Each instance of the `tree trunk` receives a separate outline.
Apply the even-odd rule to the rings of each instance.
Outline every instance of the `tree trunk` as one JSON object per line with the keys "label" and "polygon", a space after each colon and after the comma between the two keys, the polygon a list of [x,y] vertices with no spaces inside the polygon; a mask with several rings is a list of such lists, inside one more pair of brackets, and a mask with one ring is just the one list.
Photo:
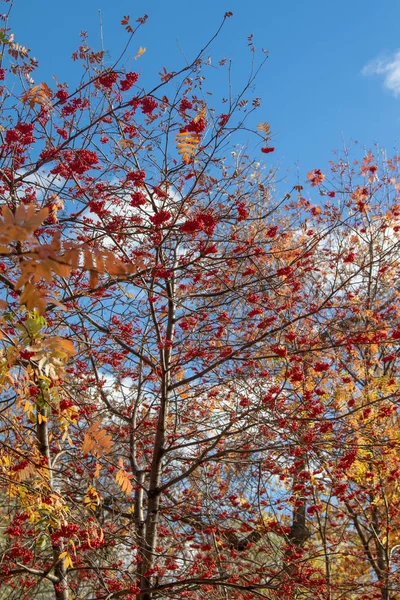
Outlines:
{"label": "tree trunk", "polygon": [[[36,427],[38,444],[38,448],[42,456],[45,458],[48,471],[49,485],[51,490],[54,490],[54,482],[51,462],[49,442],[48,425],[44,409],[38,407],[37,412],[37,423]],[[58,580],[58,583],[53,583],[55,596],[56,600],[69,600],[68,585],[64,559],[60,559],[59,556],[64,550],[63,542],[61,541],[57,544],[52,544],[54,568],[54,573]],[[50,536],[53,530],[50,526],[48,529]]]}

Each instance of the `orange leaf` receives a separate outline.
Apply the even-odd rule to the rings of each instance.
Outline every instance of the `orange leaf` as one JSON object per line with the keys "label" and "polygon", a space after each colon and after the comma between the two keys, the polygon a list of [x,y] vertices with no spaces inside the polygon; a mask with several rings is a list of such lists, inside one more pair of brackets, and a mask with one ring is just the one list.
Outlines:
{"label": "orange leaf", "polygon": [[82,447],[83,454],[91,453],[95,456],[100,457],[104,453],[108,453],[111,449],[113,445],[113,441],[110,435],[104,429],[100,429],[100,422],[94,422],[85,433],[84,440]]}
{"label": "orange leaf", "polygon": [[22,102],[29,104],[30,108],[34,110],[35,104],[43,105],[47,109],[51,108],[52,104],[51,105],[52,92],[45,82],[44,82],[26,91],[21,97]]}

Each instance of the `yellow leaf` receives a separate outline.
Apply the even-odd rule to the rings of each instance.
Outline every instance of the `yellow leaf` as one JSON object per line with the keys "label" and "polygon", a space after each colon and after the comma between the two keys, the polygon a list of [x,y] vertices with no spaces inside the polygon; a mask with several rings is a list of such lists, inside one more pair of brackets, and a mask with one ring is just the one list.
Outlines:
{"label": "yellow leaf", "polygon": [[140,46],[140,47],[136,56],[135,55],[135,60],[136,60],[146,52],[146,48],[144,48]]}
{"label": "yellow leaf", "polygon": [[72,545],[75,557],[76,557],[76,548],[75,544],[72,539],[69,539],[69,543]]}
{"label": "yellow leaf", "polygon": [[94,511],[96,510],[100,503],[100,497],[96,489],[91,485],[89,485],[87,492],[84,498],[84,503],[87,508]]}
{"label": "yellow leaf", "polygon": [[35,474],[36,469],[33,463],[30,462],[29,464],[22,469],[16,471],[14,477],[16,481],[21,482],[25,481],[31,477]]}
{"label": "yellow leaf", "polygon": [[73,567],[73,563],[71,557],[69,553],[65,551],[59,555],[59,558],[60,560],[64,560],[64,565],[67,570],[70,566],[71,568]]}

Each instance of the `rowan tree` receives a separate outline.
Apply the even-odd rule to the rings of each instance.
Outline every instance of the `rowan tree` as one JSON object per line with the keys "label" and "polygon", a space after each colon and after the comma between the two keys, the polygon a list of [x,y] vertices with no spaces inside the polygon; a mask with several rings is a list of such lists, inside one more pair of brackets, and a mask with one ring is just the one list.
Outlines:
{"label": "rowan tree", "polygon": [[[398,159],[375,161],[371,153],[356,167],[346,157],[338,160],[327,177],[319,168],[308,172],[308,189],[298,183],[280,198],[275,190],[270,126],[252,87],[258,70],[254,65],[241,92],[211,104],[206,93],[207,48],[179,71],[162,70],[152,86],[141,86],[140,49],[134,71],[123,66],[123,58],[107,64],[104,54],[91,49],[85,36],[73,59],[82,63],[83,75],[79,88],[34,81],[36,63],[25,48],[15,42],[6,22],[0,40],[3,46],[0,165],[2,199],[0,228],[1,336],[1,570],[3,598],[138,598],[202,598],[206,593],[222,599],[333,598],[396,597],[396,494],[398,443],[396,435],[398,388],[396,373],[398,246]],[[133,45],[135,29],[146,22],[123,17],[122,26]],[[231,69],[228,61],[221,60],[221,72]]]}

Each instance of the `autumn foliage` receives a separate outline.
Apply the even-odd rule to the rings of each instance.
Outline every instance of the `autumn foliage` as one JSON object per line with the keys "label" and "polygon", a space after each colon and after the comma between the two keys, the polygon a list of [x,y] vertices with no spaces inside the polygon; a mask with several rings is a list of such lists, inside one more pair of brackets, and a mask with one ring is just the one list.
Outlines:
{"label": "autumn foliage", "polygon": [[[280,196],[274,186],[272,133],[259,99],[252,95],[254,74],[236,95],[211,105],[203,91],[206,66],[203,53],[179,71],[161,71],[151,87],[142,88],[138,50],[137,72],[107,63],[103,52],[92,51],[85,37],[73,58],[84,67],[80,88],[34,80],[36,63],[25,47],[15,42],[6,20],[1,30],[0,199],[0,599],[105,599],[298,599],[363,600],[400,598],[399,411],[400,157],[372,151],[358,161],[341,155],[326,170],[315,168]],[[134,48],[135,30],[146,22],[146,16],[133,23],[127,15],[121,23]],[[252,141],[243,147],[258,111]]]}

